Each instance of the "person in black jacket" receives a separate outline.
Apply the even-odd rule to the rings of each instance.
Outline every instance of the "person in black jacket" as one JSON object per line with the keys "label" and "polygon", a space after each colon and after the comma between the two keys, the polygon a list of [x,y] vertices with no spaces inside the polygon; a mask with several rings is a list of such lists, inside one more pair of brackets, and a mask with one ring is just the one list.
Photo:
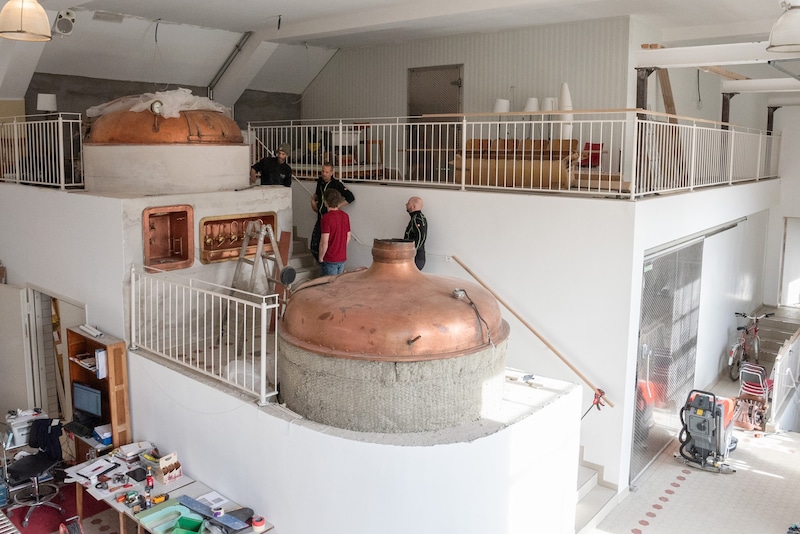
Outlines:
{"label": "person in black jacket", "polygon": [[328,212],[323,199],[326,190],[332,188],[338,191],[343,198],[343,202],[339,205],[339,209],[354,202],[355,198],[352,192],[340,181],[333,176],[333,166],[331,162],[326,162],[322,165],[320,177],[317,180],[315,193],[311,198],[311,209],[316,212],[317,216],[316,223],[311,238],[310,246],[313,257],[320,263],[319,252],[319,247],[321,235],[321,216]]}
{"label": "person in black jacket", "polygon": [[406,204],[406,211],[410,214],[410,219],[405,231],[404,239],[414,242],[416,252],[415,263],[419,270],[422,270],[426,261],[425,248],[425,244],[427,236],[427,220],[425,216],[422,212],[423,204],[423,200],[419,197],[416,196],[409,198]]}
{"label": "person in black jacket", "polygon": [[278,149],[276,157],[267,156],[253,165],[250,170],[250,183],[255,184],[258,180],[260,174],[260,185],[282,185],[286,187],[291,187],[292,170],[290,166],[287,162],[287,157],[292,148],[287,143],[283,143]]}

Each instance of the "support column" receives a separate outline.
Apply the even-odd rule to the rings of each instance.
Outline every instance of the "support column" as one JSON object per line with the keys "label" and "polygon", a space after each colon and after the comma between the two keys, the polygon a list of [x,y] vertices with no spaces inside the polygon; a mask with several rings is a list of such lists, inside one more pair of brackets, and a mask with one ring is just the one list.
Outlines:
{"label": "support column", "polygon": [[[721,118],[721,122],[725,123],[729,123],[730,113],[730,102],[734,96],[735,96],[739,93],[722,93],[722,103]],[[722,129],[728,129],[727,124],[723,124]]]}
{"label": "support column", "polygon": [[642,67],[636,68],[637,76],[636,107],[640,109],[647,109],[647,107],[648,77],[657,69],[653,67]]}

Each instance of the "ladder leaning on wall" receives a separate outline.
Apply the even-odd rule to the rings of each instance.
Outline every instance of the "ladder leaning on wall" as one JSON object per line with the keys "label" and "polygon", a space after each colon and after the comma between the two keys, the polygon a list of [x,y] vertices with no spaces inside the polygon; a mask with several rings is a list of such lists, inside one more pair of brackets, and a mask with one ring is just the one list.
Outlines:
{"label": "ladder leaning on wall", "polygon": [[[258,294],[275,294],[278,289],[278,285],[287,286],[293,282],[296,276],[294,268],[285,266],[281,257],[276,239],[271,225],[256,220],[248,222],[233,277],[231,288]],[[247,251],[253,239],[257,240],[255,255],[250,258]],[[268,236],[271,249],[265,249],[265,240]],[[248,276],[246,265],[251,267]]]}

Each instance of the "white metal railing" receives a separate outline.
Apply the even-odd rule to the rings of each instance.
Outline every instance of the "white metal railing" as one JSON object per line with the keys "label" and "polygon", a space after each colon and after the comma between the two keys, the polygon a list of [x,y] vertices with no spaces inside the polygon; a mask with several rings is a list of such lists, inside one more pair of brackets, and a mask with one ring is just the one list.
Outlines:
{"label": "white metal railing", "polygon": [[800,393],[797,386],[800,379],[800,329],[779,349],[772,371],[773,385],[772,400],[770,408],[769,419],[771,423],[779,422],[784,410],[793,398],[797,402],[800,398]]}
{"label": "white metal railing", "polygon": [[[250,123],[248,127],[253,163],[284,142],[293,146],[290,162],[297,178],[315,178],[323,161],[333,162],[339,178],[355,181],[435,185],[452,188],[590,195],[632,199],[645,195],[777,177],[780,135],[721,123],[638,110],[611,110],[607,111],[571,111],[568,115],[544,113],[487,115],[465,114],[429,116]],[[83,188],[81,118],[79,114],[60,113],[3,119],[0,125],[0,177],[5,181],[65,188]]]}
{"label": "white metal railing", "polygon": [[641,110],[616,110],[608,111],[572,111],[569,116],[545,114],[451,115],[393,118],[348,119],[254,123],[248,125],[254,163],[284,142],[293,146],[290,161],[296,178],[316,178],[322,162],[333,162],[338,178],[355,181],[426,184],[463,189],[507,190],[567,194],[591,194],[633,199],[646,195],[776,177],[781,137],[768,132]]}
{"label": "white metal railing", "polygon": [[132,349],[140,348],[231,385],[256,396],[261,404],[277,394],[277,335],[270,336],[270,322],[276,333],[278,325],[278,295],[263,296],[193,279],[185,279],[173,273],[160,271],[150,268],[145,271],[133,266],[131,270],[130,320]]}
{"label": "white metal railing", "polygon": [[61,189],[83,188],[82,151],[82,123],[80,114],[70,113],[58,113],[0,119],[0,177],[1,181],[57,187]]}

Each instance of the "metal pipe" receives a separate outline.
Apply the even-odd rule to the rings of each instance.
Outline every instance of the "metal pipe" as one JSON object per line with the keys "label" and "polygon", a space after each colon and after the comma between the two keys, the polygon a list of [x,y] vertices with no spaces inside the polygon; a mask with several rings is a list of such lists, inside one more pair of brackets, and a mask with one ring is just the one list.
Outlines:
{"label": "metal pipe", "polygon": [[251,36],[253,32],[245,32],[228,57],[225,62],[209,84],[208,86],[209,94],[213,96],[213,91],[216,85],[225,73],[235,59],[242,50],[244,46]]}

